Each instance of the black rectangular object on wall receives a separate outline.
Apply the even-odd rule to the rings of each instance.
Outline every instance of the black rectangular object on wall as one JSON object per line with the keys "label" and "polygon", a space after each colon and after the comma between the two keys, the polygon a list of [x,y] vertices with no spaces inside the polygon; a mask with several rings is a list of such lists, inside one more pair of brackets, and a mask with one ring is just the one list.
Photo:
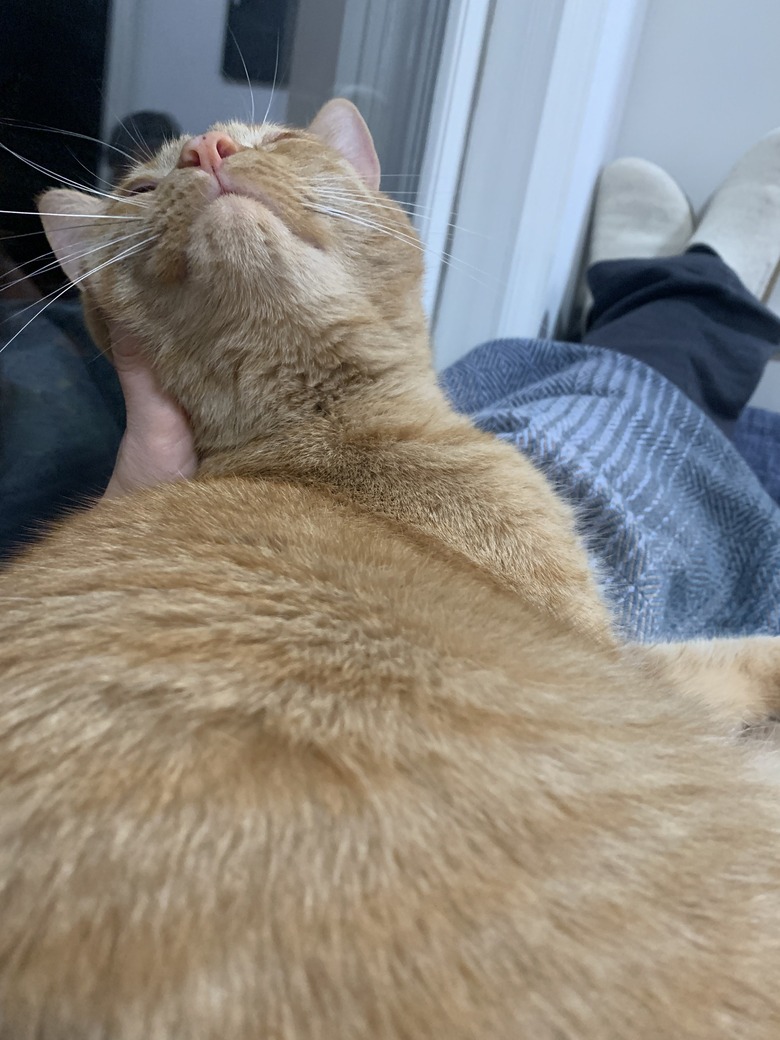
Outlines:
{"label": "black rectangular object on wall", "polygon": [[245,84],[248,78],[252,83],[285,86],[289,77],[290,57],[298,0],[229,0],[223,53],[222,72],[225,79]]}

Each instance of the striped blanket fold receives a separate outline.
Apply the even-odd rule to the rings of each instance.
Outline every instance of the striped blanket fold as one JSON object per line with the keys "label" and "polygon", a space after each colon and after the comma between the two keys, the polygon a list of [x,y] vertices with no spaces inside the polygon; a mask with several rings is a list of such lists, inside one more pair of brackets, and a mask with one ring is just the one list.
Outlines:
{"label": "striped blanket fold", "polygon": [[[509,442],[530,458],[577,509],[580,529],[625,636],[643,641],[754,634],[780,634],[780,510],[732,442],[670,382],[639,361],[601,348],[534,340],[504,340],[483,344],[440,375],[443,386],[457,409],[471,415],[478,426]],[[747,416],[738,435],[744,441],[751,435],[780,431],[780,417],[762,413]]]}

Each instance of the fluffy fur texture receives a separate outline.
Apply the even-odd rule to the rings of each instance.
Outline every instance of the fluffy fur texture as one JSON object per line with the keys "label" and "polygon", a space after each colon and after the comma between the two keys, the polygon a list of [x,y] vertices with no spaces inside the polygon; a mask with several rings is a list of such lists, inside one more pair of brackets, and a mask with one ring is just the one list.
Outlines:
{"label": "fluffy fur texture", "polygon": [[[614,636],[567,507],[526,460],[453,413],[435,385],[420,298],[420,252],[405,214],[377,190],[377,161],[365,127],[347,102],[332,102],[306,131],[226,124],[215,129],[236,145],[216,175],[185,162],[186,141],[171,144],[125,181],[126,201],[105,201],[56,190],[43,198],[47,231],[71,277],[80,279],[97,336],[109,315],[139,334],[163,382],[191,415],[201,464],[197,479],[105,502],[61,525],[3,576],[0,624],[0,1037],[4,1040],[622,1040],[775,1040],[780,1030],[780,806],[771,750],[739,737],[741,724],[776,710],[778,645],[771,640],[670,648],[623,648]],[[139,229],[138,247],[90,275],[85,265],[128,249],[115,229]]]}

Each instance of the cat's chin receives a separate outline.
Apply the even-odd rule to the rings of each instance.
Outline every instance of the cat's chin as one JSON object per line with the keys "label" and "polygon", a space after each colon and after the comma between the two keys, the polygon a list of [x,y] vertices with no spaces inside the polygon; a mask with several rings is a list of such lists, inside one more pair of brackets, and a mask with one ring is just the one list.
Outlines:
{"label": "cat's chin", "polygon": [[270,193],[255,183],[248,182],[245,178],[237,177],[230,170],[222,169],[215,174],[212,190],[216,199],[247,199],[257,203],[278,217],[281,217],[279,206]]}
{"label": "cat's chin", "polygon": [[236,247],[242,252],[258,250],[265,254],[269,245],[282,245],[281,239],[289,239],[290,230],[278,214],[262,201],[248,195],[233,193],[224,193],[209,202],[193,227],[194,236],[199,245],[204,238],[205,243],[221,255],[225,252],[232,253]]}
{"label": "cat's chin", "polygon": [[240,195],[222,195],[209,202],[194,221],[189,232],[186,250],[186,269],[189,277],[210,286],[218,284],[226,278],[225,290],[229,291],[229,282],[241,284],[247,277],[256,282],[260,273],[271,274],[275,267],[282,266],[283,239],[290,237],[279,220],[255,200]]}
{"label": "cat's chin", "polygon": [[281,219],[275,211],[262,200],[248,195],[231,192],[227,192],[219,195],[210,202],[208,208],[218,220],[237,220],[245,221],[249,219],[254,223],[260,221],[265,224],[268,217],[273,217],[281,224]]}
{"label": "cat's chin", "polygon": [[210,201],[201,219],[207,225],[211,225],[211,232],[232,238],[246,240],[249,245],[255,244],[275,245],[289,253],[290,249],[303,246],[320,250],[324,249],[324,242],[309,221],[293,219],[289,212],[284,213],[271,197],[259,191],[255,193],[226,191]]}

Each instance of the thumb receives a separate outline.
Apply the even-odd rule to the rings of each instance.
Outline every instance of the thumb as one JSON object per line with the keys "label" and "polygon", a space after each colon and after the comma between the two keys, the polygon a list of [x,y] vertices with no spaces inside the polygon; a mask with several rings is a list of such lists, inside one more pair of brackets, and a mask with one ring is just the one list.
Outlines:
{"label": "thumb", "polygon": [[126,405],[128,432],[146,439],[164,440],[167,436],[176,437],[186,419],[184,411],[160,386],[148,360],[145,355],[140,341],[131,331],[115,323],[110,323],[112,360],[120,382]]}
{"label": "thumb", "polygon": [[198,466],[191,429],[185,412],[160,386],[139,340],[125,328],[115,325],[111,329],[112,356],[125,399],[127,418],[125,434],[121,443],[115,469],[106,492],[107,497],[159,483],[193,476]]}

